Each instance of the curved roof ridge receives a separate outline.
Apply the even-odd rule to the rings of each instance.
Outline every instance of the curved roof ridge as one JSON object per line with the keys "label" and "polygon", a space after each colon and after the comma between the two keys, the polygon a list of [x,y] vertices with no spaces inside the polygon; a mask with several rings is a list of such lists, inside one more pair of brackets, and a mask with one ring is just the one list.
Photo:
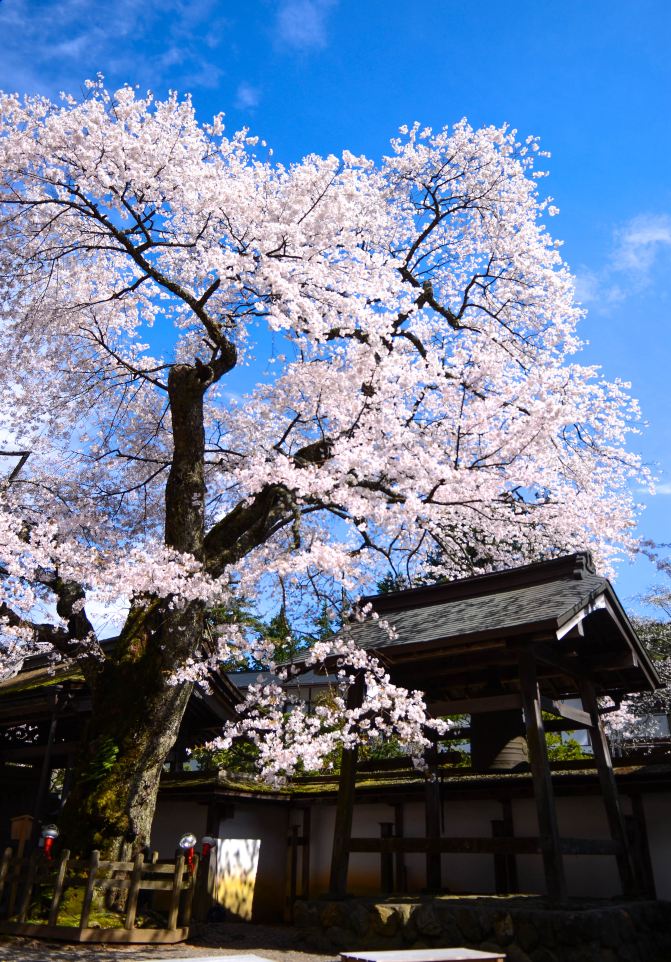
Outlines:
{"label": "curved roof ridge", "polygon": [[[591,552],[586,550],[543,561],[531,563],[524,566],[476,575],[452,581],[381,594],[364,596],[360,600],[360,605],[371,604],[378,613],[421,607],[459,599],[494,593],[499,593],[519,588],[561,579],[581,580],[590,577],[599,579]],[[605,585],[607,579],[602,578]]]}

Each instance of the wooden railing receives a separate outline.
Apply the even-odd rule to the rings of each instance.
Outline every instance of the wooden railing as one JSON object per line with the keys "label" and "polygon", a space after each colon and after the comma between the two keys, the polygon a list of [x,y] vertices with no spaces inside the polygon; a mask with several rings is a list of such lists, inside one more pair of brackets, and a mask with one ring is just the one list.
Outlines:
{"label": "wooden railing", "polygon": [[[196,855],[190,867],[186,863],[184,855],[179,855],[174,862],[158,862],[155,857],[147,861],[141,853],[132,861],[101,860],[99,852],[94,851],[89,860],[72,859],[65,849],[58,858],[49,861],[39,850],[26,858],[16,857],[12,849],[7,847],[0,863],[0,932],[37,937],[83,942],[175,943],[184,940],[188,935],[197,876],[198,862]],[[136,927],[140,892],[167,892],[166,925],[158,928]],[[90,925],[96,891],[112,897],[124,907],[118,914],[119,924],[113,927]],[[64,893],[74,888],[83,892],[78,924],[58,924]]]}

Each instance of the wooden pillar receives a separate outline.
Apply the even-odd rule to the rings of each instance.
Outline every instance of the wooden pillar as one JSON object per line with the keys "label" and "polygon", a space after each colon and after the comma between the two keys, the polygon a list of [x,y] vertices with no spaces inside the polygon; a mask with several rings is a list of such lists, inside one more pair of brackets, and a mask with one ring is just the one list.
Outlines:
{"label": "wooden pillar", "polygon": [[302,846],[301,875],[301,886],[302,898],[309,899],[310,889],[310,866],[311,824],[311,809],[307,806],[303,809],[302,832],[303,841]]}
{"label": "wooden pillar", "polygon": [[539,827],[540,842],[548,896],[559,901],[565,901],[567,893],[558,824],[547,751],[536,670],[535,656],[530,648],[523,648],[519,654],[520,682],[529,755]]}
{"label": "wooden pillar", "polygon": [[[395,892],[399,893],[403,893],[407,892],[405,861],[404,854],[400,849],[395,853],[394,862]],[[395,837],[400,838],[404,837],[404,808],[403,803],[396,803],[394,806],[394,833]]]}
{"label": "wooden pillar", "polygon": [[632,895],[636,893],[637,886],[633,869],[628,836],[613,771],[611,755],[598,710],[598,706],[593,684],[588,679],[581,679],[578,684],[584,709],[589,713],[592,724],[590,736],[599,777],[602,795],[612,839],[618,846],[617,863],[624,895]]}
{"label": "wooden pillar", "polygon": [[290,857],[289,880],[288,911],[288,921],[293,922],[293,914],[297,893],[298,856],[299,834],[299,825],[293,825],[290,827],[289,842]]}
{"label": "wooden pillar", "polygon": [[[343,750],[342,755],[333,840],[330,877],[329,894],[334,897],[342,897],[346,896],[349,861],[349,852],[353,814],[358,748],[355,744],[353,748]],[[359,708],[363,704],[364,684],[364,675],[360,672],[347,694],[347,709]]]}
{"label": "wooden pillar", "polygon": [[53,748],[58,724],[60,704],[60,695],[61,689],[57,685],[52,704],[52,712],[49,725],[47,741],[41,767],[40,778],[34,805],[34,817],[37,822],[41,821],[49,784]]}
{"label": "wooden pillar", "polygon": [[[514,853],[502,853],[494,855],[494,864],[495,886],[497,894],[511,894],[519,891],[516,857]],[[502,810],[502,819],[492,821],[492,837],[503,837],[510,838],[514,837],[514,826],[511,801],[508,797],[501,800]]]}
{"label": "wooden pillar", "polygon": [[651,859],[644,804],[641,794],[637,792],[630,796],[632,807],[631,826],[625,816],[625,823],[628,829],[628,837],[630,841],[630,851],[635,852],[638,862],[639,890],[644,897],[655,900],[657,898],[654,872]]}
{"label": "wooden pillar", "polygon": [[[380,861],[380,891],[384,894],[389,894],[394,891],[394,857],[392,852],[382,849]],[[381,839],[389,839],[394,837],[394,822],[382,822],[380,825],[380,835]]]}
{"label": "wooden pillar", "polygon": [[439,841],[441,833],[441,802],[440,783],[438,773],[438,756],[437,747],[435,744],[425,752],[425,759],[428,766],[425,785],[425,816],[426,836],[428,843],[426,859],[426,886],[429,891],[436,892],[442,888],[442,877],[441,854],[437,847],[432,850],[431,841]]}

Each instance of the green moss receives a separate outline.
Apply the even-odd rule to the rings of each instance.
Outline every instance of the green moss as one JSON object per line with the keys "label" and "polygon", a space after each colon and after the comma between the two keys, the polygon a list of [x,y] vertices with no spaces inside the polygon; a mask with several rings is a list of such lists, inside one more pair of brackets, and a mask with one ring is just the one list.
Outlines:
{"label": "green moss", "polygon": [[[57,924],[75,928],[79,927],[86,888],[85,885],[76,884],[67,886],[63,895],[59,909]],[[124,928],[125,914],[111,909],[105,906],[103,893],[97,892],[94,896],[91,907],[88,924],[88,928]],[[31,907],[27,923],[32,924],[45,924],[48,919],[52,892],[45,890],[43,897],[37,898]],[[135,926],[139,928],[152,924],[150,920],[141,915],[136,918]]]}
{"label": "green moss", "polygon": [[51,672],[47,669],[41,669],[20,674],[14,678],[0,684],[0,695],[23,692],[48,688],[66,681],[84,681],[84,676],[79,668],[70,668],[64,670]]}
{"label": "green moss", "polygon": [[110,735],[96,740],[95,751],[86,768],[80,777],[81,783],[91,783],[96,784],[100,782],[113,768],[120,750],[118,745]]}

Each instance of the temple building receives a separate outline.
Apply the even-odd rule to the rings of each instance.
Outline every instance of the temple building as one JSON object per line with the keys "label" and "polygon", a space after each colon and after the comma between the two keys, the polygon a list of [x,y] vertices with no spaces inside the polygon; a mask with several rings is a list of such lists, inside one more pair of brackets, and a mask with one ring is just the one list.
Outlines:
{"label": "temple building", "polygon": [[[463,718],[447,738],[435,741],[420,772],[406,758],[368,759],[346,750],[338,772],[296,777],[283,789],[269,788],[249,773],[185,769],[185,749],[208,739],[235,710],[243,689],[258,673],[242,672],[216,678],[211,693],[195,690],[162,784],[151,844],[163,855],[172,855],[178,837],[186,830],[219,838],[219,859],[211,887],[213,905],[229,915],[267,920],[288,917],[296,900],[322,895],[429,893],[544,893],[561,904],[570,895],[671,897],[671,830],[664,810],[671,799],[671,764],[666,743],[648,755],[629,754],[613,762],[603,727],[604,695],[615,705],[632,692],[654,691],[660,681],[609,581],[597,573],[588,552],[501,572],[368,598],[376,612],[395,629],[392,638],[371,621],[351,627],[359,643],[374,652],[397,685],[423,691],[430,714]],[[35,661],[14,678],[0,683],[0,836],[9,841],[11,817],[22,815],[57,821],[79,733],[90,708],[84,683],[73,669],[50,671]],[[546,733],[587,732],[585,758],[552,762],[548,755]],[[313,672],[300,677],[301,692],[307,701],[321,696],[330,679]],[[364,696],[354,684],[351,699]]]}

